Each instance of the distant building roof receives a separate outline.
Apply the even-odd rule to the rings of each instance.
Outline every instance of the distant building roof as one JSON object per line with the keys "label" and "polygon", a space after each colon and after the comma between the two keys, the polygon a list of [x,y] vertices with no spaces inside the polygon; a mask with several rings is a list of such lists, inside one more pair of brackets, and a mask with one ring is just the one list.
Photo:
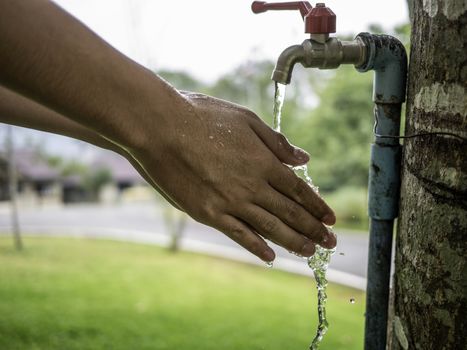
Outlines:
{"label": "distant building roof", "polygon": [[[46,160],[42,159],[37,153],[32,150],[15,150],[14,154],[14,158],[16,166],[17,171],[20,177],[23,178],[34,181],[53,181],[59,179],[60,175],[59,171],[53,168],[48,164]],[[5,153],[0,156],[6,161]]]}
{"label": "distant building roof", "polygon": [[69,175],[62,178],[62,182],[65,187],[80,187],[82,183],[82,179],[80,175],[74,174],[70,175]]}
{"label": "distant building roof", "polygon": [[112,178],[115,182],[124,183],[144,183],[145,181],[127,160],[123,157],[115,153],[108,151],[103,151],[91,164],[92,167],[96,169],[107,169],[110,171]]}
{"label": "distant building roof", "polygon": [[[14,154],[16,166],[20,178],[27,179],[33,181],[52,181],[60,179],[63,180],[64,184],[72,186],[81,183],[81,176],[74,174],[63,177],[60,176],[60,172],[49,165],[47,161],[41,157],[33,150],[21,149],[23,150],[15,150]],[[93,161],[89,164],[92,169],[108,169],[114,182],[121,183],[136,184],[145,182],[144,180],[128,161],[118,154],[108,151],[102,150]],[[0,153],[0,159],[4,166],[6,176],[6,167],[7,162],[5,154]]]}

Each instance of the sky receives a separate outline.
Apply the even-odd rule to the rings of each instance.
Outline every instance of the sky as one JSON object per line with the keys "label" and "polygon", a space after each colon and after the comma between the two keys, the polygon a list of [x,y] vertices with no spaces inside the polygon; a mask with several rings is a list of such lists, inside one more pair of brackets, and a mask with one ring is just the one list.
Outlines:
{"label": "sky", "polygon": [[[251,13],[251,0],[164,0],[54,0],[57,4],[72,14],[117,49],[137,62],[155,71],[162,69],[184,71],[205,82],[210,82],[248,60],[270,59],[275,60],[283,49],[291,45],[300,43],[308,37],[304,32],[304,24],[298,11],[275,11],[258,14]],[[397,25],[409,21],[406,0],[332,0],[325,3],[337,16],[337,37],[367,31],[369,24],[378,23],[388,32]],[[81,144],[62,137],[15,128],[17,143],[23,144],[28,140],[40,140],[51,153],[79,154],[81,157],[87,148]],[[3,139],[4,127],[0,129],[0,139]]]}
{"label": "sky", "polygon": [[[285,47],[302,42],[307,37],[304,33],[304,24],[298,11],[275,11],[258,14],[251,13],[251,0],[164,0],[56,0],[54,1],[83,22],[119,50],[139,63],[156,70],[162,68],[187,71],[202,80],[211,81],[245,61],[263,58],[275,59]],[[368,29],[370,23],[379,23],[386,29],[391,29],[396,25],[406,22],[408,18],[406,0],[332,0],[325,3],[337,14],[337,34],[357,34]]]}

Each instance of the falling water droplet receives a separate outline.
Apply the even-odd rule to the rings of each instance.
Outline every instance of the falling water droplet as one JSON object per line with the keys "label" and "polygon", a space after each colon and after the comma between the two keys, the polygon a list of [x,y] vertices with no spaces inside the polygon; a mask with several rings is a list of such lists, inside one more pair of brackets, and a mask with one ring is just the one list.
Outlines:
{"label": "falling water droplet", "polygon": [[355,302],[355,298],[350,298],[350,300],[349,300],[351,304],[355,304],[356,300]]}
{"label": "falling water droplet", "polygon": [[273,266],[273,262],[271,261],[267,262],[265,262],[266,267],[268,268],[272,268]]}
{"label": "falling water droplet", "polygon": [[340,252],[339,255],[344,256],[346,254],[344,252]]}

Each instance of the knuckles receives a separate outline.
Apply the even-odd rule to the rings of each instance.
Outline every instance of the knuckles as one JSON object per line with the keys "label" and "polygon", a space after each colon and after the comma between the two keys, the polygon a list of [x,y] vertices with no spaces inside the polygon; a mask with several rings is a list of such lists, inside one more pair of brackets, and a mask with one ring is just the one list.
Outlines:
{"label": "knuckles", "polygon": [[299,221],[303,221],[304,220],[300,217],[299,216],[297,208],[294,206],[290,204],[287,204],[284,209],[285,213],[284,212],[285,216],[289,222]]}
{"label": "knuckles", "polygon": [[261,121],[261,120],[258,115],[249,109],[242,107],[239,111],[245,118],[248,122],[248,120],[256,121]]}
{"label": "knuckles", "polygon": [[245,212],[245,217],[248,218],[248,222],[263,236],[269,238],[274,237],[279,227],[279,223],[277,218],[271,217],[266,217],[259,212],[254,209],[247,209]]}
{"label": "knuckles", "polygon": [[271,219],[259,218],[259,224],[262,229],[264,234],[268,236],[270,236],[277,232],[278,228],[278,224],[277,220],[273,219]]}
{"label": "knuckles", "polygon": [[238,227],[233,227],[229,229],[228,235],[232,237],[232,239],[236,241],[242,241],[245,235],[245,231],[242,228]]}
{"label": "knuckles", "polygon": [[200,203],[190,210],[189,214],[192,218],[201,223],[209,225],[213,225],[216,221],[219,216],[220,212],[219,207],[211,200],[207,200],[202,203]]}
{"label": "knuckles", "polygon": [[302,179],[297,177],[293,186],[293,192],[298,198],[303,197],[308,189],[306,184]]}

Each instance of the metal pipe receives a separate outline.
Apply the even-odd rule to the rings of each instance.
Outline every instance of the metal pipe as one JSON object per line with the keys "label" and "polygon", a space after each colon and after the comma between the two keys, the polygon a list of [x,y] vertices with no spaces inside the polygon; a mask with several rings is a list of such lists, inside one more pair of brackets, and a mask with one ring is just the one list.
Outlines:
{"label": "metal pipe", "polygon": [[395,38],[387,35],[374,35],[367,33],[361,33],[356,37],[362,40],[367,48],[367,61],[356,69],[362,72],[374,70],[373,99],[375,103],[376,133],[375,141],[371,147],[371,153],[369,177],[369,205],[370,228],[365,323],[365,337],[364,350],[384,350],[386,345],[392,240],[394,219],[397,217],[399,200],[401,147],[397,138],[399,136],[401,104],[405,101],[405,92],[407,68],[407,59],[405,49],[401,43]]}

